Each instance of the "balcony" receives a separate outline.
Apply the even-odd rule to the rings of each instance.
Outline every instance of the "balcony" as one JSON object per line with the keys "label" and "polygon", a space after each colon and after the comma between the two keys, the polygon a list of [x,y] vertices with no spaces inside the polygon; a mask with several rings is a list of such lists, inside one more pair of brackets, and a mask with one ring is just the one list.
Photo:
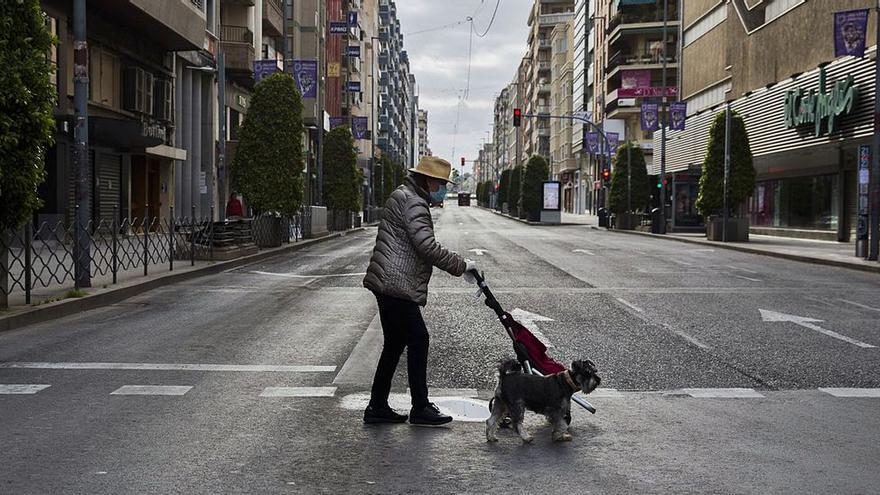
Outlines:
{"label": "balcony", "polygon": [[[654,23],[660,23],[662,27],[663,17],[663,8],[658,9],[653,3],[648,5],[633,5],[622,7],[619,11],[609,22],[606,30],[606,34],[610,34],[618,27],[624,25]],[[667,9],[667,14],[666,19],[671,24],[675,23],[677,25],[679,19],[676,2],[669,2]]]}
{"label": "balcony", "polygon": [[548,60],[541,60],[539,61],[538,61],[536,65],[537,65],[538,71],[547,71],[551,70],[551,62]]}
{"label": "balcony", "polygon": [[263,23],[264,35],[279,37],[283,35],[283,13],[282,0],[263,0]]}
{"label": "balcony", "polygon": [[539,27],[548,27],[553,26],[557,24],[565,23],[574,18],[574,13],[559,13],[557,14],[542,14],[538,16],[538,21]]}
{"label": "balcony", "polygon": [[219,44],[221,50],[225,56],[225,65],[228,77],[251,88],[254,84],[253,77],[253,67],[255,55],[253,44],[253,34],[247,27],[225,25],[220,27],[221,40]]}
{"label": "balcony", "polygon": [[545,93],[549,93],[551,90],[551,83],[542,82],[537,85],[537,92],[540,94]]}
{"label": "balcony", "polygon": [[205,39],[206,18],[204,0],[165,0],[161,1],[151,0],[89,0],[88,6],[132,32],[133,36],[142,37],[167,50],[176,50],[185,51],[202,49]]}
{"label": "balcony", "polygon": [[[663,62],[662,43],[661,41],[661,48],[656,50],[635,52],[623,51],[618,51],[611,55],[605,67],[606,73],[610,74],[619,67],[638,66],[641,68],[654,68],[651,66],[661,66]],[[672,49],[667,49],[666,60],[666,64],[677,64],[677,54],[673,46]]]}
{"label": "balcony", "polygon": [[552,43],[550,39],[544,38],[540,38],[538,41],[537,46],[538,44],[539,49],[548,49],[552,48]]}

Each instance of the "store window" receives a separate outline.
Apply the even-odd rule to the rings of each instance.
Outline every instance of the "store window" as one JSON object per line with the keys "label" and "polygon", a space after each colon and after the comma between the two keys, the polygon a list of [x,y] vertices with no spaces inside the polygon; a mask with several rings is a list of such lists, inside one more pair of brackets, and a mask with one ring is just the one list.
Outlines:
{"label": "store window", "polygon": [[838,203],[839,187],[837,175],[820,175],[757,182],[755,193],[750,201],[751,225],[782,228],[837,231],[839,218]]}

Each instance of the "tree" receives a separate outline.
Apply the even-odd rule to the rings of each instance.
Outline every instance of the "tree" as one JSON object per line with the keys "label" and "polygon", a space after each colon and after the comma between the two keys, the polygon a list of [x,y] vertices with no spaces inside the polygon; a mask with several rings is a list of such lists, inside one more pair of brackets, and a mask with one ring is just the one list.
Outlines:
{"label": "tree", "polygon": [[511,169],[505,168],[501,173],[499,181],[498,199],[497,208],[500,210],[502,207],[502,203],[507,203],[510,187],[510,181]]}
{"label": "tree", "polygon": [[508,196],[509,209],[513,210],[515,209],[518,213],[520,205],[519,203],[520,199],[521,180],[524,167],[521,164],[511,169]]}
{"label": "tree", "polygon": [[[617,150],[614,165],[609,195],[609,208],[613,213],[620,214],[627,212],[627,195],[628,180],[630,181],[630,202],[632,211],[637,211],[646,206],[650,200],[650,186],[643,152],[642,148],[632,141],[627,141]],[[628,161],[627,154],[629,149],[631,154],[630,159],[632,167],[631,177],[628,178]]]}
{"label": "tree", "polygon": [[374,178],[373,191],[377,206],[383,206],[393,191],[402,183],[406,176],[406,171],[402,165],[393,161],[387,156],[383,155],[379,160],[377,164],[376,177]]}
{"label": "tree", "polygon": [[357,164],[357,152],[351,132],[348,127],[337,127],[328,132],[324,139],[323,154],[323,183],[324,199],[328,209],[340,212],[352,212],[360,210],[361,204],[361,194],[362,174]]}
{"label": "tree", "polygon": [[[723,209],[724,155],[725,127],[725,112],[719,112],[710,129],[707,153],[703,164],[698,197],[695,205],[702,215],[707,216],[721,214]],[[739,206],[754,192],[756,176],[746,128],[743,120],[736,112],[732,112],[731,119],[730,148],[730,172],[728,188],[728,204],[731,212],[735,214]]]}
{"label": "tree", "polygon": [[0,198],[0,232],[10,228],[17,228],[29,219],[35,210],[42,205],[36,188],[45,180],[44,159],[47,149],[52,143],[54,125],[53,110],[56,99],[56,90],[50,79],[53,68],[47,56],[56,41],[47,28],[47,20],[41,9],[39,0],[0,1],[0,64],[3,68],[0,72]]}
{"label": "tree", "polygon": [[543,204],[543,182],[549,177],[549,167],[547,162],[541,155],[533,155],[527,162],[523,179],[522,206],[526,214],[533,219],[537,219],[540,215]]}
{"label": "tree", "polygon": [[291,217],[298,212],[303,201],[302,114],[302,101],[292,77],[288,73],[276,72],[256,85],[249,110],[241,127],[238,149],[230,169],[233,183],[255,210],[262,212],[278,212]]}

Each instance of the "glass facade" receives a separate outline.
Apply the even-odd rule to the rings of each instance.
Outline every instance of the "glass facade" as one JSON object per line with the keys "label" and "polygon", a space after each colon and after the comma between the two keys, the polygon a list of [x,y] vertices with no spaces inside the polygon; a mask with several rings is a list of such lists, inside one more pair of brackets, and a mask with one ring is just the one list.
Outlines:
{"label": "glass facade", "polygon": [[837,175],[819,175],[762,181],[757,183],[754,196],[750,199],[751,225],[758,226],[814,230],[836,231],[838,227],[840,186]]}

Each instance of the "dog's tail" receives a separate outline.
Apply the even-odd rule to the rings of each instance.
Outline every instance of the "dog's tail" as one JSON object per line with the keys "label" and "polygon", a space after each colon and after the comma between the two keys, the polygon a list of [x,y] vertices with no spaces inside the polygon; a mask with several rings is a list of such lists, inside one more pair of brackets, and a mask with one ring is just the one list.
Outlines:
{"label": "dog's tail", "polygon": [[522,372],[522,368],[520,364],[517,360],[513,359],[507,359],[509,360],[502,361],[498,367],[499,377],[503,377],[503,376],[508,374]]}

